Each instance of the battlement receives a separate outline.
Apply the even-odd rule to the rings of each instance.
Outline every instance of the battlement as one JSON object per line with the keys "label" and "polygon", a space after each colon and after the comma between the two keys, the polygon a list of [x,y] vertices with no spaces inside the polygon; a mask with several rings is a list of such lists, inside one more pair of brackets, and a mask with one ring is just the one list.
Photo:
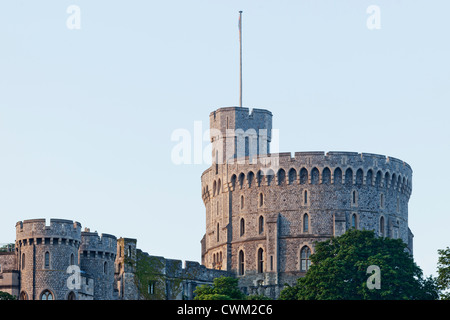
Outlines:
{"label": "battlement", "polygon": [[[263,155],[259,155],[255,158],[246,157],[231,159],[221,167],[228,168],[220,170],[212,166],[202,173],[202,196],[204,201],[215,195],[219,189],[232,191],[236,188],[241,189],[244,183],[248,186],[252,185],[263,186],[299,184],[326,184],[369,185],[378,187],[382,186],[395,189],[409,197],[412,189],[412,168],[405,162],[396,158],[377,154],[335,151],[326,152],[320,151],[308,152],[295,152],[294,157],[290,152],[274,153]],[[220,177],[220,173],[228,172],[226,176]]]}
{"label": "battlement", "polygon": [[85,251],[93,251],[108,252],[116,254],[117,248],[117,240],[116,236],[109,234],[103,233],[99,236],[98,232],[90,232],[90,230],[86,228],[85,231],[81,232],[81,243],[80,250]]}
{"label": "battlement", "polygon": [[232,107],[222,107],[210,113],[210,118],[216,119],[220,113],[233,113],[239,115],[239,116],[242,120],[246,119],[247,120],[251,120],[261,115],[264,115],[272,117],[272,113],[268,110],[264,109],[252,108],[252,109],[245,107],[240,107],[234,106]]}
{"label": "battlement", "polygon": [[[273,169],[278,166],[283,166],[290,165],[295,166],[324,167],[332,165],[336,166],[347,167],[351,166],[356,167],[365,167],[389,169],[392,171],[403,171],[404,175],[412,176],[412,170],[409,164],[399,159],[389,156],[369,153],[347,152],[338,152],[332,151],[328,152],[318,151],[312,152],[296,152],[292,158],[292,153],[288,152],[259,155],[255,158],[245,157],[230,159],[226,164],[230,166],[236,165],[254,167],[265,167]],[[209,168],[203,172],[202,176],[208,173],[211,168]]]}
{"label": "battlement", "polygon": [[16,224],[16,239],[18,240],[26,238],[66,238],[70,239],[79,240],[81,231],[81,224],[75,221],[62,219],[50,219],[50,223],[48,226],[46,223],[46,219],[29,219],[31,220],[18,221]]}

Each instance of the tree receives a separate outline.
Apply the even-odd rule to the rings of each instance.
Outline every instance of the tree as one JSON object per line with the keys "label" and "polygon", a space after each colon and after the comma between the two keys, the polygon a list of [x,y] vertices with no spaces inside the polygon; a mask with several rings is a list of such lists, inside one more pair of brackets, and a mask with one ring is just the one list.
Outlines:
{"label": "tree", "polygon": [[[438,273],[437,282],[439,289],[443,291],[450,290],[450,246],[445,249],[438,250],[439,257],[438,260]],[[450,300],[450,292],[441,294],[441,299],[446,300]]]}
{"label": "tree", "polygon": [[431,277],[424,279],[422,271],[414,262],[411,255],[406,251],[406,246],[402,240],[379,237],[376,237],[373,231],[350,230],[341,236],[332,238],[326,241],[316,243],[315,252],[311,257],[312,264],[304,277],[299,278],[295,286],[288,286],[281,292],[280,299],[287,299],[344,300],[378,300],[383,299],[387,300],[408,299],[433,300],[439,298],[436,281]]}
{"label": "tree", "polygon": [[16,297],[11,295],[11,294],[4,292],[0,291],[0,300],[16,300]]}
{"label": "tree", "polygon": [[245,295],[241,292],[238,286],[238,279],[230,277],[226,277],[222,276],[214,279],[213,281],[213,285],[202,285],[196,288],[194,292],[196,295],[194,300],[241,300],[245,299]]}

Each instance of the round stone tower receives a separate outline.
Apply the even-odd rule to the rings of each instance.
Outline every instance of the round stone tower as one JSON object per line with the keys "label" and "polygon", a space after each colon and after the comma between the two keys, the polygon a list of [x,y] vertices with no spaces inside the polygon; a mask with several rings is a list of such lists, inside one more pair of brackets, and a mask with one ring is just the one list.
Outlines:
{"label": "round stone tower", "polygon": [[[265,110],[255,109],[250,114],[249,109],[236,107],[218,109],[210,115],[213,164],[201,176],[202,196],[206,209],[206,233],[202,240],[202,264],[209,268],[231,271],[240,279],[240,285],[250,293],[259,293],[276,298],[284,283],[295,284],[297,278],[305,274],[310,264],[310,256],[314,251],[315,242],[341,235],[350,228],[372,230],[379,236],[403,239],[412,255],[412,234],[408,226],[408,203],[412,188],[412,170],[408,164],[395,158],[373,154],[349,152],[296,152],[293,158],[290,153],[269,154],[269,146],[272,114]],[[257,142],[258,148],[250,146],[252,140]]]}
{"label": "round stone tower", "polygon": [[79,266],[78,247],[79,249],[81,238],[81,223],[60,219],[50,219],[50,225],[46,225],[46,219],[34,219],[16,222],[16,241],[15,245],[17,257],[17,267],[20,272],[20,299],[27,300],[64,300],[76,298],[76,293],[67,286],[67,278],[68,280],[67,268],[71,265]]}
{"label": "round stone tower", "polygon": [[85,231],[81,232],[81,240],[80,253],[81,269],[87,273],[87,275],[94,279],[94,300],[113,300],[114,287],[115,260],[117,248],[117,238],[112,235],[103,233],[100,237],[97,232],[89,232],[91,231],[85,227]]}

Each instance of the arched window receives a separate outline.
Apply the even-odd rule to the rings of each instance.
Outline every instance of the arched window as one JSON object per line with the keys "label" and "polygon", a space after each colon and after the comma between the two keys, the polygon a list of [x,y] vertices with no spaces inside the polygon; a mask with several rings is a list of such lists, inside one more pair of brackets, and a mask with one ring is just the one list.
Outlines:
{"label": "arched window", "polygon": [[352,185],[353,183],[353,172],[351,168],[348,168],[345,173],[345,184],[348,185]]}
{"label": "arched window", "polygon": [[277,174],[278,184],[279,185],[284,185],[286,180],[286,174],[284,169],[279,169]]}
{"label": "arched window", "polygon": [[385,221],[383,216],[381,216],[380,220],[380,224],[379,228],[380,232],[380,235],[384,237],[385,235],[385,224],[384,220]]}
{"label": "arched window", "polygon": [[244,269],[245,265],[244,264],[244,253],[241,249],[239,252],[238,263],[239,275],[244,275]]}
{"label": "arched window", "polygon": [[357,218],[356,214],[352,214],[351,219],[351,228],[353,229],[357,229]]}
{"label": "arched window", "polygon": [[241,195],[240,202],[240,208],[243,209],[244,207],[244,197],[245,196]]}
{"label": "arched window", "polygon": [[306,184],[308,181],[308,172],[306,168],[302,168],[300,171],[300,184]]}
{"label": "arched window", "polygon": [[304,190],[303,195],[303,201],[304,205],[307,205],[308,203],[308,190]]}
{"label": "arched window", "polygon": [[217,188],[217,184],[215,180],[213,183],[213,196],[217,195],[216,194]]}
{"label": "arched window", "polygon": [[19,300],[28,300],[28,296],[26,292],[24,291],[23,291],[20,293]]}
{"label": "arched window", "polygon": [[309,268],[311,263],[310,258],[311,252],[309,247],[308,246],[304,246],[301,250],[300,255],[300,271],[306,272]]}
{"label": "arched window", "polygon": [[241,218],[240,223],[240,236],[243,236],[245,233],[245,222],[244,218]]}
{"label": "arched window", "polygon": [[48,269],[50,266],[50,255],[48,251],[46,253],[45,251],[44,258],[44,268]]}
{"label": "arched window", "polygon": [[70,257],[70,265],[75,265],[75,257],[73,253],[72,253]]}
{"label": "arched window", "polygon": [[386,172],[385,174],[384,183],[384,187],[387,188],[389,187],[390,180],[390,176],[389,172]]}
{"label": "arched window", "polygon": [[373,183],[373,173],[372,169],[369,169],[366,176],[366,185],[367,185],[371,186]]}
{"label": "arched window", "polygon": [[263,174],[261,170],[260,169],[257,173],[256,180],[257,178],[257,184],[259,188],[261,185],[261,183],[263,178]]}
{"label": "arched window", "polygon": [[358,195],[356,190],[353,190],[352,193],[352,205],[356,206],[357,205]]}
{"label": "arched window", "polygon": [[396,187],[397,177],[395,173],[394,172],[391,178],[391,188],[395,189]]}
{"label": "arched window", "polygon": [[44,290],[41,295],[40,301],[41,300],[53,300],[54,298],[52,293],[48,290]]}
{"label": "arched window", "polygon": [[259,207],[263,207],[264,203],[264,197],[263,193],[260,193],[259,196]]}
{"label": "arched window", "polygon": [[381,187],[382,174],[381,171],[378,171],[376,175],[375,182],[375,186],[377,187]]}
{"label": "arched window", "polygon": [[107,268],[108,266],[106,261],[105,260],[103,267],[104,274],[107,274]]}
{"label": "arched window", "polygon": [[22,253],[22,260],[21,258],[22,262],[21,260],[22,270],[26,269],[25,268],[25,253]]}
{"label": "arched window", "polygon": [[230,180],[232,189],[233,191],[235,190],[236,180],[236,176],[237,175],[233,174]]}
{"label": "arched window", "polygon": [[248,184],[249,187],[251,187],[254,179],[254,175],[255,176],[253,172],[251,171],[250,171],[247,176]]}
{"label": "arched window", "polygon": [[258,273],[263,273],[264,271],[264,250],[261,248],[259,248],[257,256],[258,262]]}
{"label": "arched window", "polygon": [[340,168],[336,168],[334,171],[334,184],[342,184],[342,170]]}
{"label": "arched window", "polygon": [[297,173],[295,169],[293,168],[292,167],[289,171],[288,176],[289,181],[289,185],[293,184],[296,181],[297,177]]}
{"label": "arched window", "polygon": [[222,186],[221,181],[221,179],[218,180],[217,189],[217,195],[219,195],[221,191]]}
{"label": "arched window", "polygon": [[328,167],[324,169],[322,173],[322,184],[330,184],[331,182],[331,172],[329,168]]}
{"label": "arched window", "polygon": [[75,293],[71,291],[68,295],[67,300],[76,300],[76,298]]}
{"label": "arched window", "polygon": [[380,208],[384,208],[384,195],[382,192],[380,195]]}
{"label": "arched window", "polygon": [[356,184],[358,185],[362,185],[363,183],[363,171],[361,168],[357,170],[356,175]]}
{"label": "arched window", "polygon": [[239,182],[239,186],[242,190],[242,188],[244,184],[245,177],[244,173],[240,173],[238,180]]}
{"label": "arched window", "polygon": [[309,231],[309,217],[307,213],[306,212],[303,216],[303,231],[304,233],[308,233]]}
{"label": "arched window", "polygon": [[259,234],[262,234],[264,231],[264,218],[265,217],[261,216],[259,218],[258,226]]}
{"label": "arched window", "polygon": [[219,223],[217,223],[217,228],[216,233],[217,231],[216,239],[218,243],[220,239],[219,234],[220,236],[219,229]]}
{"label": "arched window", "polygon": [[317,184],[319,183],[320,175],[319,171],[318,169],[314,167],[311,172],[311,184]]}

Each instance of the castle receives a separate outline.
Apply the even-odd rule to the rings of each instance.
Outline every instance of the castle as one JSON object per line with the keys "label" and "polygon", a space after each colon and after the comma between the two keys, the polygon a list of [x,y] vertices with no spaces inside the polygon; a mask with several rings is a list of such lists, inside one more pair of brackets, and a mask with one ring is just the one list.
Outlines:
{"label": "castle", "polygon": [[[143,291],[138,289],[135,275],[136,269],[136,257],[139,253],[144,256],[158,261],[157,269],[151,271],[164,276],[158,278],[161,283],[146,283],[143,290],[148,294],[147,298],[182,299],[192,299],[196,285],[211,284],[214,278],[224,275],[224,271],[208,270],[197,262],[186,261],[183,269],[181,261],[152,256],[139,250],[136,246],[136,239],[124,238],[117,239],[114,235],[91,232],[87,227],[82,231],[80,222],[62,219],[50,219],[48,226],[45,219],[33,219],[16,222],[16,240],[14,245],[8,246],[0,254],[0,291],[6,292],[22,300],[135,300],[143,298]],[[174,289],[173,281],[178,279],[178,287]],[[164,295],[157,295],[157,287]]]}
{"label": "castle", "polygon": [[[293,157],[288,153],[270,153],[272,125],[272,113],[266,110],[237,107],[219,108],[210,114],[210,125],[213,164],[201,176],[202,197],[206,208],[206,231],[201,241],[201,263],[186,261],[183,268],[181,261],[152,256],[138,249],[136,239],[121,238],[108,234],[99,234],[86,228],[82,231],[80,222],[52,218],[48,226],[44,218],[16,222],[16,242],[0,253],[0,290],[24,300],[130,300],[147,298],[193,299],[196,285],[211,284],[216,277],[225,276],[238,277],[241,289],[248,294],[262,294],[274,298],[278,297],[285,284],[295,284],[297,278],[305,275],[310,265],[310,255],[314,253],[315,243],[341,235],[350,228],[373,230],[380,236],[403,239],[411,255],[413,251],[413,236],[408,226],[408,203],[412,188],[412,170],[408,164],[395,158],[372,154],[349,152],[296,152]],[[163,276],[143,283],[136,281],[138,257],[158,262],[156,273]],[[163,292],[163,296],[156,296],[156,291]]]}
{"label": "castle", "polygon": [[202,240],[202,264],[209,268],[227,270],[239,278],[241,287],[250,294],[263,294],[270,297],[277,297],[285,284],[295,284],[298,277],[304,276],[310,264],[310,256],[314,251],[315,242],[341,235],[351,228],[373,230],[380,236],[402,239],[407,244],[409,252],[413,253],[413,235],[408,226],[408,203],[412,188],[412,169],[408,164],[396,158],[373,154],[349,152],[296,152],[293,157],[288,153],[270,153],[272,122],[272,113],[266,110],[237,107],[219,108],[210,114],[210,125],[212,149],[212,166],[202,173],[202,195],[206,210],[206,232]]}

